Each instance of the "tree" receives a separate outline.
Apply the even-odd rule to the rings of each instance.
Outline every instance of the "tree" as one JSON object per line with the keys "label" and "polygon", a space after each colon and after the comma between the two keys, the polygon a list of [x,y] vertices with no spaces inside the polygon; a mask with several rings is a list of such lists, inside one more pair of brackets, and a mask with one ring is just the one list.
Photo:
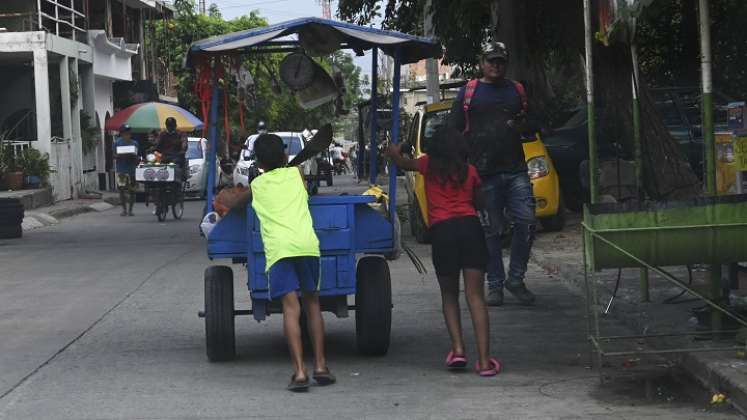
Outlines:
{"label": "tree", "polygon": [[[278,82],[278,66],[283,57],[280,53],[245,57],[242,64],[252,74],[255,84],[244,101],[240,101],[236,84],[228,76],[223,79],[223,92],[228,95],[228,110],[223,109],[224,99],[219,99],[219,120],[227,111],[230,127],[239,127],[239,107],[245,107],[246,128],[251,132],[260,120],[265,121],[271,130],[282,130],[301,131],[306,128],[316,128],[335,119],[334,104],[328,104],[313,110],[303,110],[290,91]],[[173,21],[156,23],[156,38],[153,42],[160,57],[167,63],[177,79],[177,91],[180,105],[201,117],[200,104],[194,90],[194,70],[182,67],[189,47],[195,41],[213,36],[265,26],[268,22],[255,12],[228,21],[224,20],[216,6],[211,4],[208,15],[196,14],[194,0],[176,0],[174,4],[176,11]],[[349,54],[338,52],[331,58],[323,58],[318,60],[323,67],[329,71],[334,67],[342,73],[346,86],[345,102],[349,108],[361,94],[360,85],[360,71]],[[224,124],[217,124],[222,132]],[[233,132],[233,136],[246,134]]]}
{"label": "tree", "polygon": [[[553,87],[560,85],[547,77],[549,64],[555,66],[549,74],[560,74],[579,71],[579,58],[584,49],[582,1],[578,0],[556,0],[551,2],[538,0],[493,0],[486,2],[475,0],[432,0],[434,22],[437,35],[446,48],[446,61],[461,65],[468,74],[474,74],[481,45],[489,39],[506,41],[511,57],[508,70],[509,77],[527,82],[532,112],[542,116],[553,110],[556,97]],[[648,158],[645,163],[647,193],[654,198],[687,196],[697,193],[697,180],[674,140],[664,126],[644,83],[641,106],[644,117],[642,139]],[[609,46],[595,45],[597,84],[597,90],[601,107],[599,134],[632,150],[631,64],[628,44],[623,42]],[[375,15],[381,15],[381,7],[377,0],[340,0],[339,11],[342,18],[360,22],[369,22]],[[418,16],[408,12],[401,14],[402,8],[416,10],[420,7],[415,1],[405,2],[386,0],[382,26],[395,29],[418,31],[416,22],[404,22],[401,16]],[[562,94],[560,98],[566,102],[569,95]],[[580,86],[575,86],[571,91],[578,92]]]}

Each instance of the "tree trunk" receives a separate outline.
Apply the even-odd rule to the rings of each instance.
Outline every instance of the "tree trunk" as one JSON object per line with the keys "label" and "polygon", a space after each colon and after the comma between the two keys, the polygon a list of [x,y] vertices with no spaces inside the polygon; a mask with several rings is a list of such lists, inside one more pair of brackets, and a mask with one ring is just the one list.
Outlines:
{"label": "tree trunk", "polygon": [[[696,196],[700,194],[700,182],[692,170],[681,149],[667,129],[645,82],[640,81],[641,133],[644,169],[644,186],[648,195],[655,199],[676,199]],[[629,45],[619,43],[606,47],[598,43],[595,47],[595,72],[599,122],[598,142],[615,142],[623,146],[629,152],[633,150],[632,101],[632,92],[631,81],[632,65]]]}
{"label": "tree trunk", "polygon": [[544,51],[541,38],[537,0],[516,1],[512,0],[492,0],[491,5],[491,24],[495,41],[504,42],[509,52],[509,62],[507,76],[524,84],[528,94],[531,112],[536,114],[543,115],[546,104],[554,95],[546,73],[544,57]]}

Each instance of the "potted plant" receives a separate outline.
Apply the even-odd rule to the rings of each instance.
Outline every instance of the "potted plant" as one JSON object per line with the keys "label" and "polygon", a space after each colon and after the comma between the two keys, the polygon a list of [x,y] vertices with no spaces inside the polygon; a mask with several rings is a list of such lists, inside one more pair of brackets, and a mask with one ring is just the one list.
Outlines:
{"label": "potted plant", "polygon": [[2,177],[3,181],[4,187],[10,190],[19,190],[23,188],[23,169],[19,166],[18,161],[12,150],[9,146],[0,146],[0,169],[3,173]]}
{"label": "potted plant", "polygon": [[38,150],[33,148],[27,148],[20,153],[16,159],[18,167],[22,169],[25,176],[23,179],[23,183],[30,188],[39,188],[44,182],[45,184],[51,172],[52,172],[49,165],[49,155],[46,153],[42,153]]}

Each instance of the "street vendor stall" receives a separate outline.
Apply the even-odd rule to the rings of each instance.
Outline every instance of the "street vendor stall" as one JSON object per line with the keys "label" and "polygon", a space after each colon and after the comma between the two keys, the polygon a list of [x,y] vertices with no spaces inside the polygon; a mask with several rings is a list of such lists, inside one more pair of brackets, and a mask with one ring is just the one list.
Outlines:
{"label": "street vendor stall", "polygon": [[[588,317],[588,335],[600,374],[603,366],[602,357],[699,351],[745,349],[733,343],[716,341],[724,333],[735,333],[721,329],[722,314],[732,318],[738,326],[747,327],[747,320],[723,303],[721,285],[721,265],[747,260],[747,195],[716,196],[716,175],[712,93],[709,7],[708,0],[699,0],[699,18],[700,22],[703,126],[706,164],[706,197],[674,201],[645,201],[626,203],[600,203],[596,180],[597,171],[593,58],[592,9],[590,0],[584,0],[586,35],[586,80],[588,108],[589,169],[591,204],[584,209],[584,249],[583,253]],[[660,277],[705,303],[711,311],[711,333],[714,340],[709,346],[695,344],[673,348],[648,347],[650,338],[703,335],[702,331],[695,332],[655,333],[625,336],[605,336],[600,329],[600,309],[598,285],[594,278],[595,271],[624,268],[641,268],[641,301],[649,301],[648,271],[656,272]],[[643,178],[638,96],[639,82],[637,55],[634,39],[636,15],[652,0],[628,0],[624,2],[602,2],[607,13],[617,12],[616,25],[631,38],[633,109],[634,140],[638,185],[641,189]],[[709,264],[711,273],[709,291],[704,293],[672,275],[665,267],[691,264]],[[627,340],[636,344],[636,350],[625,350],[621,343]],[[602,312],[608,312],[618,286],[608,304]]]}
{"label": "street vendor stall", "polygon": [[[305,69],[314,66],[309,57],[329,54],[339,49],[349,49],[360,55],[372,50],[372,91],[376,91],[378,49],[394,59],[393,103],[399,103],[401,65],[441,55],[441,45],[432,40],[400,33],[316,18],[302,18],[278,24],[220,36],[196,42],[190,48],[186,63],[198,73],[198,80],[209,80],[211,95],[210,101],[208,175],[213,178],[217,139],[217,106],[222,85],[218,81],[227,71],[258,54],[287,54],[285,62],[298,67],[296,72],[279,71],[294,92],[302,107],[311,108],[334,98],[334,93],[314,85],[314,72]],[[316,233],[320,241],[322,270],[320,292],[323,310],[331,311],[339,317],[348,316],[348,310],[355,310],[357,345],[360,352],[368,354],[384,354],[388,350],[391,319],[391,281],[386,256],[395,252],[396,184],[396,170],[390,170],[386,217],[372,208],[377,198],[371,195],[320,195],[312,197],[309,203]],[[210,361],[229,360],[235,356],[234,316],[252,314],[258,322],[270,314],[280,312],[279,302],[270,300],[259,223],[251,206],[232,210],[221,219],[208,234],[208,256],[246,264],[252,309],[240,310],[234,309],[233,272],[229,266],[211,266],[205,270],[205,309],[199,313],[205,318],[207,354]],[[394,113],[392,119],[392,141],[397,142],[399,135],[399,113]],[[213,203],[212,191],[208,190],[207,205],[210,213]],[[355,295],[354,305],[348,303],[348,295]],[[376,167],[372,161],[372,170],[375,176]],[[306,74],[311,80],[302,80]]]}

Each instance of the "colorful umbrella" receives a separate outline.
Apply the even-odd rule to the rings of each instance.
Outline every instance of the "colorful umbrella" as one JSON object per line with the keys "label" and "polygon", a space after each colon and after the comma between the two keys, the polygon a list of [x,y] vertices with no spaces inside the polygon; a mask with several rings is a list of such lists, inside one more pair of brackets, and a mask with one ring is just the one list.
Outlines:
{"label": "colorful umbrella", "polygon": [[154,102],[148,102],[146,103],[141,103],[130,106],[116,113],[106,122],[105,127],[106,130],[118,131],[123,124],[128,124],[134,132],[144,133],[153,130],[161,130],[165,129],[165,120],[169,117],[175,118],[177,123],[177,130],[183,132],[191,132],[202,128],[203,124],[201,120],[189,112],[180,107],[170,104]]}

